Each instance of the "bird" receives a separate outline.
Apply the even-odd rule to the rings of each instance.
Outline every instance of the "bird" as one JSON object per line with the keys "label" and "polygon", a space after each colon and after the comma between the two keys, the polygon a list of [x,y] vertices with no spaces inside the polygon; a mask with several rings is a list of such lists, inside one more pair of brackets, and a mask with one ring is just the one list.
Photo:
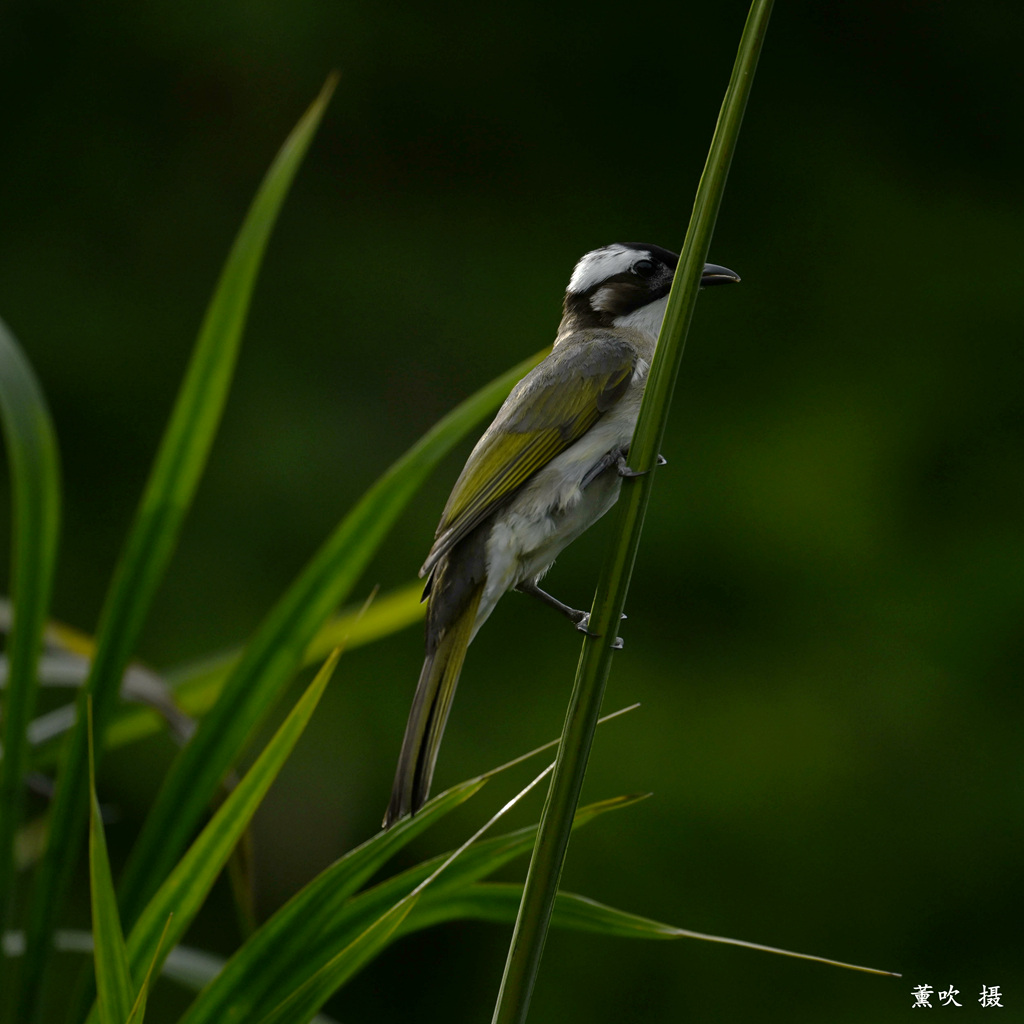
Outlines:
{"label": "bird", "polygon": [[[405,730],[390,800],[382,825],[386,830],[427,801],[443,734],[469,643],[505,593],[512,589],[537,598],[571,620],[578,629],[588,634],[589,614],[565,604],[539,586],[558,554],[614,505],[624,479],[638,474],[627,463],[628,453],[679,255],[653,244],[615,243],[588,252],[574,266],[564,298],[562,317],[551,353],[516,384],[469,456],[451,492],[420,575],[426,578],[423,600],[427,601],[425,656]],[[739,275],[723,266],[704,264],[701,287],[739,281]]]}

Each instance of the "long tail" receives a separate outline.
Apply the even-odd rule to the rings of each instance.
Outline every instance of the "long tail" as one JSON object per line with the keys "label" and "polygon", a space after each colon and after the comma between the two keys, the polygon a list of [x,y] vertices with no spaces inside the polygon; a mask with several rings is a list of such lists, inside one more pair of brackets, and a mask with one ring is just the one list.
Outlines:
{"label": "long tail", "polygon": [[436,644],[429,644],[407,723],[390,800],[382,827],[386,829],[404,816],[415,813],[427,800],[441,741],[470,639],[483,589],[481,585],[476,587],[469,600],[456,619],[444,632]]}

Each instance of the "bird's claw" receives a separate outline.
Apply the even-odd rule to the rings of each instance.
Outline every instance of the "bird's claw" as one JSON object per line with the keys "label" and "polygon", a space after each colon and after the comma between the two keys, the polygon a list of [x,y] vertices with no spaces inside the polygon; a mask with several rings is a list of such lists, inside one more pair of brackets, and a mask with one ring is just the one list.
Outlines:
{"label": "bird's claw", "polygon": [[[619,476],[626,478],[635,478],[643,476],[650,472],[650,470],[642,470],[638,471],[631,468],[626,462],[624,457],[620,457],[616,465]],[[659,453],[657,459],[656,466],[662,466],[667,464],[667,460]]]}
{"label": "bird's claw", "polygon": [[[602,635],[589,629],[590,613],[584,613],[582,617],[576,622],[576,629],[589,637],[598,638]],[[611,646],[613,650],[621,650],[624,646],[624,640],[620,637],[616,637]],[[626,619],[625,614],[621,614],[621,618]]]}

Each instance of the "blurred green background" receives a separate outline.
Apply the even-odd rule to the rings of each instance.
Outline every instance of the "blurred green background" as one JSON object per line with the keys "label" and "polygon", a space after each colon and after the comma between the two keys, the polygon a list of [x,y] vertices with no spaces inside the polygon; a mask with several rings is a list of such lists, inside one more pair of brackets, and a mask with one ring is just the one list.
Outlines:
{"label": "blurred green background", "polygon": [[[605,902],[690,928],[904,972],[892,980],[703,943],[632,943],[557,932],[549,938],[531,1021],[890,1021],[911,1009],[911,986],[957,987],[965,1016],[977,1013],[981,985],[1000,985],[1012,1020],[1024,1004],[1020,811],[1024,564],[1019,47],[1003,5],[781,3],[774,15],[710,256],[742,274],[742,286],[703,295],[694,321],[632,590],[607,704],[644,707],[600,732],[585,797],[651,790],[655,797],[577,834],[562,884]],[[386,466],[459,399],[552,339],[566,279],[581,253],[616,239],[679,247],[745,15],[743,4],[465,4],[69,2],[13,0],[0,39],[5,116],[0,181],[0,311],[25,346],[50,400],[61,441],[67,502],[54,614],[90,631],[221,262],[266,165],[331,68],[343,78],[269,247],[222,433],[139,654],[160,669],[243,640],[345,511]],[[422,652],[418,629],[345,655],[321,710],[256,822],[258,905],[263,917],[330,860],[373,833],[381,817]],[[512,594],[472,646],[438,768],[439,787],[470,776],[558,734],[580,644],[556,616]],[[400,943],[328,1006],[341,1021],[487,1020],[502,970],[509,930],[476,924],[450,926]],[[100,797],[120,812],[109,839],[122,858],[173,751],[164,739],[121,751],[104,762]],[[469,442],[424,490],[363,582],[389,588],[413,579]],[[565,601],[587,605],[608,535],[605,522],[561,558],[548,583]],[[420,841],[417,859],[462,840],[527,775],[525,769]],[[225,891],[218,890],[188,941],[226,953],[235,939]],[[151,1004],[152,1021],[171,1020],[185,999],[166,982]]]}

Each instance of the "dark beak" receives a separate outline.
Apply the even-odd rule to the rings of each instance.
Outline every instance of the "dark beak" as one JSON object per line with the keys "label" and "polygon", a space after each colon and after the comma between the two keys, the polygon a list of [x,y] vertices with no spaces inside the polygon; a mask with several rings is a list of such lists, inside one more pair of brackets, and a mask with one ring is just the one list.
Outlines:
{"label": "dark beak", "polygon": [[700,283],[702,287],[730,283],[737,283],[741,280],[738,274],[722,266],[711,264],[705,264],[703,270]]}

